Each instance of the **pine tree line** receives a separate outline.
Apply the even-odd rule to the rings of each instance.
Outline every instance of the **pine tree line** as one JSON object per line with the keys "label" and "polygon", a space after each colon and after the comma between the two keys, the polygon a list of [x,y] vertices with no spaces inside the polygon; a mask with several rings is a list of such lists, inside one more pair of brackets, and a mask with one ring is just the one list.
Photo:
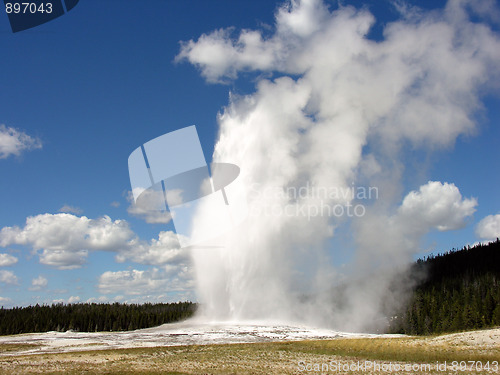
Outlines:
{"label": "pine tree line", "polygon": [[407,306],[392,320],[390,328],[391,332],[410,334],[428,334],[459,331],[500,326],[500,241],[498,240],[487,245],[480,244],[476,246],[450,251],[442,255],[428,257],[424,260],[417,261],[412,270],[413,274],[425,272],[427,276],[416,288]]}
{"label": "pine tree line", "polygon": [[151,327],[182,320],[192,316],[196,309],[196,304],[191,302],[177,302],[179,303],[137,304],[122,304],[118,303],[108,304],[100,304],[92,303],[40,305],[7,309],[0,308],[0,335],[16,334],[32,332],[63,331],[69,330],[90,332],[99,331],[113,331],[132,330]]}

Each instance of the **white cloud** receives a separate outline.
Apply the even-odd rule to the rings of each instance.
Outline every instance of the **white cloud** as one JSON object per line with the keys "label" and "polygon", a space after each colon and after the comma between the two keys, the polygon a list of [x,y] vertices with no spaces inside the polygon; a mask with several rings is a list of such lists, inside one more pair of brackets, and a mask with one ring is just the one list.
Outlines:
{"label": "white cloud", "polygon": [[476,234],[480,239],[487,240],[494,240],[500,237],[500,213],[495,215],[489,215],[484,218],[477,224],[476,229]]}
{"label": "white cloud", "polygon": [[414,230],[418,230],[420,226],[424,227],[424,232],[431,228],[443,231],[459,229],[465,226],[465,219],[473,214],[477,205],[477,201],[475,198],[463,199],[458,188],[453,184],[443,183],[435,181],[430,181],[425,185],[421,186],[418,192],[414,191],[410,192],[404,199],[401,206],[398,210],[398,218],[414,228]]}
{"label": "white cloud", "polygon": [[11,299],[6,297],[1,297],[0,295],[0,303],[10,303],[11,301]]}
{"label": "white cloud", "polygon": [[[460,229],[466,225],[466,219],[474,214],[477,201],[473,198],[463,198],[458,188],[453,184],[443,183],[435,181],[430,181],[426,184],[421,186],[418,191],[412,191],[406,195],[395,214],[389,215],[376,211],[370,211],[356,223],[357,235],[356,241],[359,245],[360,250],[359,254],[361,262],[366,264],[377,263],[384,259],[390,258],[396,264],[398,260],[404,263],[410,260],[412,255],[420,251],[420,240],[431,230],[447,231]],[[375,243],[378,251],[372,251]]]}
{"label": "white cloud", "polygon": [[40,252],[42,253],[38,252],[40,263],[57,268],[61,270],[69,270],[79,268],[85,264],[88,256],[88,250],[50,250],[44,249]]}
{"label": "white cloud", "polygon": [[36,291],[40,290],[44,288],[48,285],[48,280],[44,277],[40,275],[36,278],[32,279],[31,285],[33,286],[29,290]]}
{"label": "white cloud", "polygon": [[9,266],[17,263],[18,262],[18,258],[9,254],[4,253],[0,253],[0,266]]}
{"label": "white cloud", "polygon": [[71,304],[78,303],[80,301],[80,297],[78,296],[70,296],[68,300],[68,303]]}
{"label": "white cloud", "polygon": [[4,125],[0,125],[0,159],[4,159],[12,155],[18,156],[24,151],[39,149],[43,146],[40,140],[32,137],[23,132],[11,127],[7,127]]}
{"label": "white cloud", "polygon": [[116,201],[114,201],[110,203],[110,206],[114,207],[115,208],[121,207],[119,206],[121,205],[120,202]]}
{"label": "white cloud", "polygon": [[104,296],[99,296],[98,298],[92,297],[88,299],[87,299],[86,303],[104,303],[109,302],[109,301],[108,297]]}
{"label": "white cloud", "polygon": [[76,214],[78,215],[83,213],[83,210],[80,208],[72,206],[65,204],[59,210],[59,212],[66,213],[71,213]]}
{"label": "white cloud", "polygon": [[147,290],[155,291],[161,288],[167,288],[166,280],[157,278],[158,272],[156,268],[155,270],[148,272],[136,270],[111,272],[111,271],[104,272],[99,278],[99,283],[98,288],[101,293],[110,294],[126,291],[127,294],[143,294]]}
{"label": "white cloud", "polygon": [[0,282],[7,284],[16,285],[18,284],[18,279],[17,277],[12,271],[0,270]]}
{"label": "white cloud", "polygon": [[[149,242],[139,239],[124,220],[113,220],[107,216],[96,219],[90,219],[84,216],[77,216],[65,213],[58,214],[43,214],[27,218],[25,227],[5,227],[0,230],[0,248],[15,244],[31,246],[33,250],[39,257],[40,263],[61,269],[77,269],[86,263],[89,253],[93,251],[107,251],[115,253],[117,262],[123,262],[127,260],[142,264],[159,265],[169,264],[175,267],[182,267],[189,264],[189,253],[185,250],[181,250],[176,234],[170,231],[159,232],[158,239],[153,239]],[[0,256],[0,261],[13,261],[5,254]]]}
{"label": "white cloud", "polygon": [[167,270],[161,270],[157,268],[153,268],[148,270],[132,270],[112,272],[110,271],[104,272],[99,278],[98,288],[100,293],[107,294],[140,295],[142,296],[160,293],[180,291],[182,292],[193,289],[192,275],[187,267],[179,273],[172,273]]}
{"label": "white cloud", "polygon": [[183,264],[189,262],[189,254],[187,250],[181,249],[177,236],[173,231],[163,231],[159,233],[158,239],[152,239],[149,243],[142,241],[134,240],[129,243],[129,246],[117,255],[117,261],[122,262],[128,259],[141,264],[159,265],[168,263],[172,265]]}
{"label": "white cloud", "polygon": [[41,263],[63,269],[77,268],[84,264],[90,251],[101,250],[118,252],[128,246],[128,241],[135,235],[130,229],[127,222],[122,220],[113,220],[107,216],[97,219],[90,219],[84,216],[79,217],[71,214],[61,213],[59,214],[43,214],[27,218],[25,228],[5,227],[0,230],[0,246],[4,247],[12,244],[29,245],[38,253]]}
{"label": "white cloud", "polygon": [[129,192],[127,198],[129,205],[127,212],[131,215],[140,218],[150,224],[167,224],[171,219],[171,213],[165,210],[165,202],[163,192],[159,192],[151,189],[143,191],[137,203],[134,200],[132,192]]}
{"label": "white cloud", "polygon": [[80,217],[65,213],[58,214],[44,214],[28,217],[24,228],[14,227],[4,227],[0,232],[0,246],[6,246],[12,244],[26,245],[31,244],[35,250],[43,249],[64,251],[85,249],[92,250],[118,250],[133,234],[126,221],[120,220],[113,221],[108,215],[98,219],[90,219],[85,216]]}

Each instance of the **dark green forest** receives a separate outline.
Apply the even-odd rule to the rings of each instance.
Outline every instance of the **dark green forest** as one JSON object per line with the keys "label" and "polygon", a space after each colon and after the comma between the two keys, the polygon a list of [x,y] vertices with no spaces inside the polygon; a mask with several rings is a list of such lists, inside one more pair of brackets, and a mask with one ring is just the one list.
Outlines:
{"label": "dark green forest", "polygon": [[425,275],[415,287],[413,294],[405,308],[393,317],[390,323],[390,332],[415,335],[451,332],[500,326],[500,240],[485,245],[480,244],[473,247],[465,247],[460,250],[452,250],[442,255],[432,256],[417,261],[410,270],[410,274],[417,275]]}
{"label": "dark green forest", "polygon": [[118,303],[108,304],[100,304],[92,303],[40,305],[25,307],[18,307],[10,309],[0,308],[0,334],[3,335],[33,332],[62,331],[70,330],[91,332],[98,331],[109,331],[132,330],[156,326],[185,319],[193,315],[196,309],[196,304],[189,302],[177,302],[179,303],[140,304],[122,304]]}

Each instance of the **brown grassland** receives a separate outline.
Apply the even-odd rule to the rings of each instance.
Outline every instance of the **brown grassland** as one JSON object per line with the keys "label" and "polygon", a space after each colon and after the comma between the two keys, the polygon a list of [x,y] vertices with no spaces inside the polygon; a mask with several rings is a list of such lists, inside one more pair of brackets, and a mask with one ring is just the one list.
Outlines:
{"label": "brown grassland", "polygon": [[[356,374],[364,373],[403,374],[491,374],[500,373],[493,363],[500,360],[500,328],[495,330],[477,331],[472,335],[463,334],[421,337],[401,337],[359,338],[239,344],[197,345],[186,346],[95,350],[59,353],[22,354],[22,350],[35,349],[35,344],[0,344],[0,374],[130,374],[134,373],[149,374]],[[446,361],[446,372],[442,367]],[[489,362],[489,370],[484,368]],[[437,362],[442,366],[436,369]],[[458,362],[454,368],[453,361]]]}

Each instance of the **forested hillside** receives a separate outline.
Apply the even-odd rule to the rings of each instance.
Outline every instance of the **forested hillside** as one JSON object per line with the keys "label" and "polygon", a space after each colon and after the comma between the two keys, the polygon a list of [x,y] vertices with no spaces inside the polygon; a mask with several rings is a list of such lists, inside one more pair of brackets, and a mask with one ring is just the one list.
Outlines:
{"label": "forested hillside", "polygon": [[426,334],[448,332],[500,326],[500,241],[498,240],[487,245],[479,245],[458,250],[453,250],[441,255],[428,257],[424,260],[417,261],[411,272],[415,274],[426,274],[424,280],[418,284],[408,305],[392,319],[390,327],[391,332],[411,334]]}
{"label": "forested hillside", "polygon": [[92,332],[97,331],[108,331],[131,330],[156,326],[163,324],[178,321],[190,317],[196,309],[196,304],[189,302],[180,302],[176,303],[166,303],[154,304],[148,303],[140,305],[136,304],[97,304],[93,303],[67,304],[40,305],[25,307],[18,307],[10,309],[0,308],[0,335],[34,332],[61,331],[71,330]]}

